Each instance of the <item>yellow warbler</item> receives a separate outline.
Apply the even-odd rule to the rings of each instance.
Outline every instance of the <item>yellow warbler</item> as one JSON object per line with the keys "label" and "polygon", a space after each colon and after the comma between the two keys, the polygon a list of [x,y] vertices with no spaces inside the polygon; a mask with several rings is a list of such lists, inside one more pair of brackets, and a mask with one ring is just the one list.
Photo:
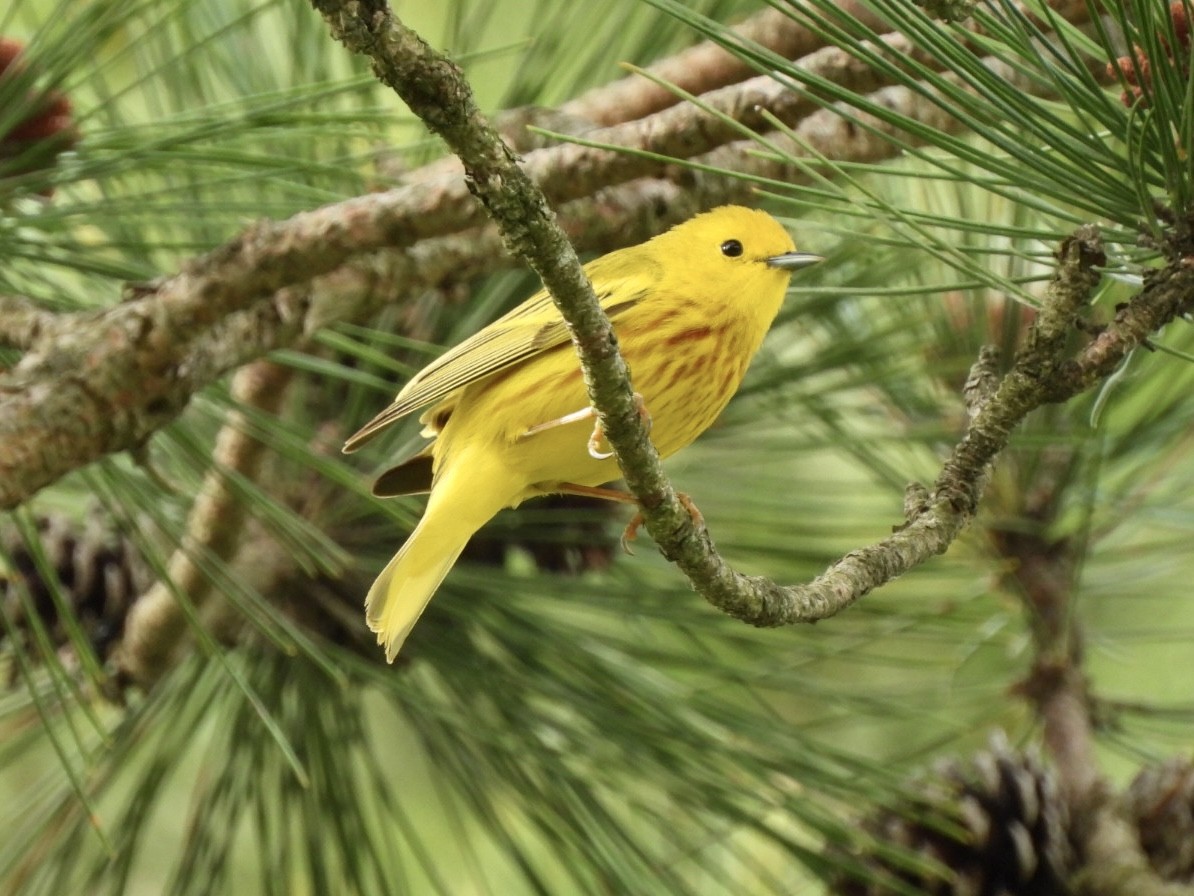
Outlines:
{"label": "yellow warbler", "polygon": [[[602,447],[567,327],[544,290],[417,372],[389,406],[345,443],[344,452],[353,452],[377,432],[415,409],[433,405],[420,419],[433,443],[414,457],[380,475],[373,493],[388,496],[430,491],[426,512],[410,537],[377,578],[366,599],[366,618],[390,662],[473,533],[503,508],[516,506],[528,498],[555,493],[570,493],[633,501],[627,494],[599,487],[620,475],[614,458]],[[782,303],[791,271],[819,260],[817,256],[797,252],[787,232],[768,213],[728,205],[697,216],[640,245],[616,251],[590,262],[584,269],[614,327],[659,453],[665,458],[689,444],[715,420],[736,390]]]}

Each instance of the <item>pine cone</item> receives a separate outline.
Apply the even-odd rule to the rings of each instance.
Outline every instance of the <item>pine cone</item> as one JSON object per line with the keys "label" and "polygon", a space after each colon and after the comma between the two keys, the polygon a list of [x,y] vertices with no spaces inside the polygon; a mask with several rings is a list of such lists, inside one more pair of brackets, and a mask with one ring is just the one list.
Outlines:
{"label": "pine cone", "polygon": [[1125,796],[1126,807],[1130,818],[1135,821],[1141,845],[1156,873],[1164,879],[1185,884],[1194,883],[1194,760],[1187,758],[1173,758],[1160,765],[1145,768],[1134,779]]}
{"label": "pine cone", "polygon": [[[31,85],[8,99],[18,104],[14,121],[6,131],[0,132],[0,178],[10,177],[50,168],[55,164],[59,155],[74,146],[78,139],[69,99],[57,89],[39,90]],[[17,41],[0,37],[0,81],[13,78],[29,79],[29,73],[22,57],[24,47]],[[49,196],[53,190],[45,189],[43,195]]]}
{"label": "pine cone", "polygon": [[[1131,54],[1122,56],[1106,66],[1108,77],[1122,77],[1128,88],[1121,94],[1121,102],[1128,107],[1141,100],[1148,106],[1153,78],[1152,61],[1141,47],[1133,45]],[[1186,56],[1190,41],[1190,25],[1183,0],[1175,0],[1170,5],[1169,11],[1174,33],[1179,45],[1177,53],[1170,47],[1166,46],[1167,58],[1164,64],[1180,66],[1184,73]]]}
{"label": "pine cone", "polygon": [[[61,516],[51,516],[38,519],[39,545],[62,586],[64,600],[71,606],[96,654],[103,659],[122,634],[126,615],[132,602],[148,583],[149,578],[140,554],[128,539],[96,519],[81,522]],[[11,569],[0,569],[0,596],[7,614],[19,631],[28,632],[32,613],[45,625],[54,644],[61,649],[69,644],[69,637],[51,595],[51,585],[41,574],[34,553],[14,529],[0,531],[0,541],[11,564]],[[23,599],[20,589],[28,591],[28,600]]]}
{"label": "pine cone", "polygon": [[910,891],[936,896],[1051,896],[1064,892],[1064,882],[1072,857],[1067,834],[1067,813],[1059,798],[1054,778],[1035,755],[1013,752],[1002,733],[995,734],[987,748],[968,762],[946,761],[910,782],[902,807],[883,810],[861,822],[871,841],[860,840],[847,850],[832,848],[828,858],[840,871],[830,890],[848,896],[877,896]]}

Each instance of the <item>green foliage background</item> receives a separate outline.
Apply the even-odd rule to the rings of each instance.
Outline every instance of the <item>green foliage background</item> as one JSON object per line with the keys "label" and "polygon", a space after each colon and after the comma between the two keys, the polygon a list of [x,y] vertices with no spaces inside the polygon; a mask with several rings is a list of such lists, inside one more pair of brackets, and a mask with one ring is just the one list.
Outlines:
{"label": "green foliage background", "polygon": [[[1035,657],[1022,597],[991,532],[1025,532],[1072,555],[1088,671],[1101,700],[1100,761],[1122,783],[1142,761],[1188,748],[1194,715],[1185,675],[1194,657],[1188,590],[1194,482],[1185,465],[1191,400],[1190,332],[1182,324],[1159,340],[1170,350],[1136,358],[1104,393],[1035,415],[996,470],[979,524],[947,554],[818,627],[757,632],[707,608],[648,547],[575,577],[538,571],[525,548],[508,551],[499,568],[465,563],[453,573],[409,644],[410,664],[385,669],[340,633],[308,629],[278,609],[280,600],[211,559],[229,603],[250,622],[236,649],[209,638],[153,692],[120,709],[93,698],[100,665],[64,666],[44,632],[3,659],[18,680],[0,700],[0,880],[11,893],[355,893],[786,892],[817,888],[822,840],[854,837],[854,814],[891,797],[895,782],[936,755],[971,753],[998,727],[1031,744],[1035,719],[1012,691]],[[999,171],[931,149],[881,166],[827,167],[810,188],[768,183],[759,196],[825,264],[801,278],[742,391],[718,426],[670,466],[677,484],[696,498],[723,552],[743,570],[785,581],[808,580],[837,555],[881,537],[900,521],[905,483],[928,480],[965,421],[958,389],[981,343],[1011,348],[1048,272],[1049,253],[1076,222],[1100,217],[1115,247],[1114,268],[1129,273],[1148,254],[1136,247],[1133,202],[1180,182],[1042,194],[1014,156],[974,139],[976,150],[1007,161]],[[276,218],[385,185],[441,151],[337,45],[312,10],[294,2],[39,3],[19,0],[0,19],[0,33],[23,37],[73,101],[84,142],[56,171],[53,202],[31,200],[35,176],[10,188],[0,220],[0,289],[71,309],[117,302],[120,281],[148,279],[229,238],[258,216]],[[366,486],[387,450],[350,462],[320,449],[320,427],[351,433],[436,346],[391,337],[385,318],[376,331],[344,324],[277,358],[301,372],[285,416],[257,421],[277,459],[262,482],[240,484],[263,552],[287,551],[297,571],[284,600],[351,604],[418,515],[417,501],[375,505]],[[617,61],[648,62],[751,9],[747,3],[581,5],[471,1],[397,6],[407,22],[462,61],[485,107],[551,106],[618,75]],[[159,569],[181,539],[189,503],[210,463],[212,438],[233,402],[224,385],[207,391],[150,448],[168,490],[128,458],[109,458],[48,491],[10,521],[35,545],[34,514],[102,515],[124,528]],[[477,285],[466,304],[437,304],[423,336],[447,345],[534,289],[528,276],[506,272]],[[532,506],[499,517],[488,534],[499,543],[551,532],[608,545],[622,519]],[[1106,128],[1119,100],[1105,92],[1087,120],[1057,103],[1056,115],[1077,127]],[[1095,306],[1104,317],[1131,286],[1109,279]]]}

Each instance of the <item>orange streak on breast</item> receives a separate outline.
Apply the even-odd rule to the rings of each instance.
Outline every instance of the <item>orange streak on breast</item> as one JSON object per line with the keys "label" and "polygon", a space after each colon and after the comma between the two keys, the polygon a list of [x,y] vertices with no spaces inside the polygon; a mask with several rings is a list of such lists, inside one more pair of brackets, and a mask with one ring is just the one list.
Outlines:
{"label": "orange streak on breast", "polygon": [[698,340],[709,338],[714,333],[713,328],[706,326],[685,329],[672,334],[665,338],[664,344],[670,346],[675,346]]}

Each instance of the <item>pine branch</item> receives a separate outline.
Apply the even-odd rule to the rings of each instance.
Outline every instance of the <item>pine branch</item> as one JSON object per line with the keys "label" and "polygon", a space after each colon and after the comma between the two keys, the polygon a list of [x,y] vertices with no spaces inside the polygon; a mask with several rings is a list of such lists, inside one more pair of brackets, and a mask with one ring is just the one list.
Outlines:
{"label": "pine branch", "polygon": [[[706,41],[645,68],[648,79],[633,75],[588,91],[560,106],[561,113],[605,127],[644,118],[673,106],[677,101],[677,93],[662,85],[669,84],[687,93],[704,94],[742,81],[755,73],[739,56],[731,54],[718,42]],[[787,59],[800,58],[821,48],[823,41],[820,35],[783,11],[766,9],[731,29],[739,40],[756,44]],[[871,7],[857,0],[845,0],[839,5],[843,13],[870,27],[880,27],[881,22]],[[500,115],[497,128],[502,129]]]}
{"label": "pine branch", "polygon": [[[1058,772],[1061,799],[1067,804],[1074,841],[1084,861],[1073,882],[1075,893],[1103,895],[1131,893],[1177,894],[1194,892],[1190,888],[1162,881],[1143,853],[1137,833],[1124,816],[1122,806],[1110,796],[1109,782],[1101,775],[1096,755],[1089,683],[1083,668],[1082,635],[1073,605],[1075,559],[1067,544],[1044,543],[1035,533],[992,533],[1001,553],[1010,558],[1033,629],[1035,658],[1030,675],[1018,690],[1032,702],[1042,723],[1044,743]],[[1031,405],[1064,401],[1102,381],[1124,363],[1128,353],[1158,327],[1194,306],[1194,276],[1180,260],[1147,277],[1144,290],[1116,312],[1116,319],[1070,360],[1061,352],[1089,292],[1098,280],[1092,269],[1104,263],[1096,230],[1088,227],[1062,247],[1058,277],[1036,326],[1030,331],[1020,362],[1008,376],[1008,392],[1028,396]],[[1022,356],[1040,355],[1036,362]]]}

